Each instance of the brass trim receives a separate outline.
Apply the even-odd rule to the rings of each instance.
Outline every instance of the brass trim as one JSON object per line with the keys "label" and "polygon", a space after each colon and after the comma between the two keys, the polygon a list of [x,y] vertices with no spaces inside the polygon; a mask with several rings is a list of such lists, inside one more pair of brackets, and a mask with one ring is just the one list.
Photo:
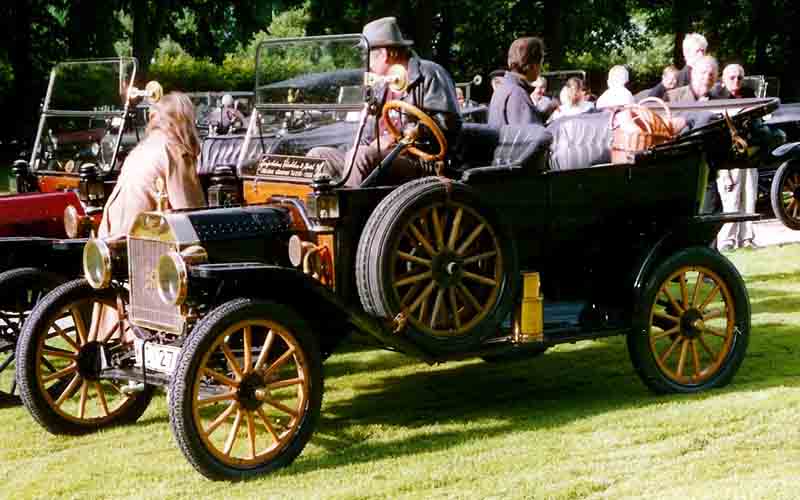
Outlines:
{"label": "brass trim", "polygon": [[[84,276],[91,286],[96,289],[105,289],[110,283],[112,274],[111,265],[111,251],[105,240],[92,238],[85,244],[82,257]],[[94,279],[93,273],[89,269],[89,264],[88,260],[90,257],[89,252],[94,249],[100,257],[100,270],[101,274],[99,281]]]}
{"label": "brass trim", "polygon": [[[156,266],[156,286],[159,297],[165,304],[179,306],[184,302],[188,293],[188,268],[181,255],[177,252],[172,251],[160,257]],[[174,298],[169,296],[163,285],[164,281],[162,277],[165,270],[165,266],[172,266],[178,282],[173,284],[176,290]],[[171,281],[169,285],[173,285]]]}

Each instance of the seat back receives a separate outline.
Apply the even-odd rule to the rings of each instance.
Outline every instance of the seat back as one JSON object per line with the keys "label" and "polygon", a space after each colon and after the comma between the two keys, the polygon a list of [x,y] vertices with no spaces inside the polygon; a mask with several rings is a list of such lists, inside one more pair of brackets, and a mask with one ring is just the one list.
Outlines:
{"label": "seat back", "polygon": [[464,122],[459,133],[457,145],[455,149],[458,158],[458,162],[460,169],[464,170],[472,167],[489,165],[492,161],[493,153],[498,143],[499,137],[498,128],[482,123],[476,123]]}
{"label": "seat back", "polygon": [[611,139],[610,118],[610,112],[588,113],[560,118],[548,125],[547,130],[551,133],[553,138],[550,150],[549,169],[554,170],[567,170],[590,167],[594,165],[610,163],[610,143]]}
{"label": "seat back", "polygon": [[[233,135],[211,136],[205,138],[202,142],[200,160],[198,164],[198,175],[203,176],[211,175],[215,166],[224,165],[234,166],[237,164],[240,151],[244,141],[244,134]],[[261,155],[261,146],[259,141],[251,141],[245,159],[245,164],[249,160],[255,160]]]}
{"label": "seat back", "polygon": [[552,134],[543,126],[536,124],[528,125],[506,125],[499,128],[497,145],[494,150],[492,161],[492,166],[502,166],[511,165],[520,166],[526,169],[545,170],[547,166],[546,152],[553,139]]}

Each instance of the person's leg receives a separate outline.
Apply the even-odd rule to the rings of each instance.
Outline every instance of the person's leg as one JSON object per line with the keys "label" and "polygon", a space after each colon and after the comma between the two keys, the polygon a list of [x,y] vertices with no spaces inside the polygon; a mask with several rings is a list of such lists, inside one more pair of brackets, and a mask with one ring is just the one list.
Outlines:
{"label": "person's leg", "polygon": [[[756,201],[758,190],[758,169],[752,168],[742,170],[742,175],[740,175],[740,182],[742,185],[742,210],[748,213],[755,213],[756,207]],[[742,246],[754,246],[754,226],[752,221],[746,221],[739,224],[741,225],[739,237],[740,237]]]}
{"label": "person's leg", "polygon": [[314,158],[318,158],[326,160],[327,168],[327,172],[335,179],[340,178],[346,166],[346,154],[337,148],[329,147],[314,147],[306,155],[307,157]]}
{"label": "person's leg", "polygon": [[[717,179],[717,186],[722,204],[722,208],[724,213],[734,212],[738,211],[738,204],[739,193],[735,185],[733,191],[728,191],[725,186],[724,177],[728,174],[723,172]],[[718,245],[720,249],[735,248],[737,241],[738,223],[725,223],[717,236]]]}

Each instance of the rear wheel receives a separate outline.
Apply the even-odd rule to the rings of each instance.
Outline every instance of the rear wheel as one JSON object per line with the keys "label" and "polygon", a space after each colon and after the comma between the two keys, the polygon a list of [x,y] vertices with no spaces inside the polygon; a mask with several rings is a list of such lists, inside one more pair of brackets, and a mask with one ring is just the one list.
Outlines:
{"label": "rear wheel", "polygon": [[362,303],[366,311],[380,317],[406,319],[408,337],[433,352],[461,351],[477,345],[480,341],[497,332],[498,324],[509,314],[518,274],[513,239],[498,222],[495,214],[485,208],[467,186],[454,182],[446,184],[437,178],[425,178],[404,185],[394,191],[378,205],[368,220],[358,245],[356,279]]}
{"label": "rear wheel", "polygon": [[800,230],[800,164],[791,161],[783,164],[776,172],[772,182],[770,199],[774,213],[779,220],[787,227],[794,230]]}
{"label": "rear wheel", "polygon": [[153,386],[146,386],[143,392],[124,394],[119,381],[103,377],[103,370],[125,349],[120,343],[121,330],[128,328],[125,320],[109,322],[98,321],[95,316],[103,305],[113,311],[124,310],[120,301],[126,298],[113,289],[95,290],[84,280],[75,280],[58,287],[50,293],[33,309],[22,331],[17,351],[17,377],[22,401],[37,422],[54,434],[82,434],[112,425],[133,422],[145,411],[153,395]]}
{"label": "rear wheel", "polygon": [[171,385],[170,420],[174,436],[187,459],[200,473],[212,479],[235,480],[267,473],[290,464],[301,452],[310,438],[319,416],[323,390],[321,359],[317,341],[306,323],[291,309],[279,304],[239,299],[222,305],[210,313],[196,326],[183,350]]}
{"label": "rear wheel", "polygon": [[628,335],[627,342],[630,355],[635,368],[646,385],[658,393],[680,392],[691,393],[726,385],[737,371],[746,353],[750,329],[750,310],[749,299],[741,277],[733,265],[716,251],[702,247],[693,247],[677,253],[658,266],[644,290],[642,304],[636,314],[634,330]]}
{"label": "rear wheel", "polygon": [[33,308],[47,292],[59,285],[63,280],[56,275],[36,268],[19,268],[0,273],[0,405],[21,404],[17,391],[17,385],[15,375],[15,352],[18,339],[25,321]]}

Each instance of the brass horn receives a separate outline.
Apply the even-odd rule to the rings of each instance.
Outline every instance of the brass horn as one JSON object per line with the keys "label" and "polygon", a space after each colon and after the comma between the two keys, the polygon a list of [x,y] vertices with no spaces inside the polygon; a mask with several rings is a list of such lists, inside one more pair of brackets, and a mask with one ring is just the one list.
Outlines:
{"label": "brass horn", "polygon": [[378,84],[385,83],[389,85],[389,88],[395,92],[403,92],[407,89],[408,83],[407,71],[402,65],[394,64],[389,69],[385,76],[369,72],[365,72],[364,83],[367,86],[374,86]]}
{"label": "brass horn", "polygon": [[148,98],[154,103],[159,101],[163,95],[163,88],[159,82],[155,81],[149,81],[143,90],[138,89],[135,87],[131,87],[128,94],[128,100],[139,97]]}

